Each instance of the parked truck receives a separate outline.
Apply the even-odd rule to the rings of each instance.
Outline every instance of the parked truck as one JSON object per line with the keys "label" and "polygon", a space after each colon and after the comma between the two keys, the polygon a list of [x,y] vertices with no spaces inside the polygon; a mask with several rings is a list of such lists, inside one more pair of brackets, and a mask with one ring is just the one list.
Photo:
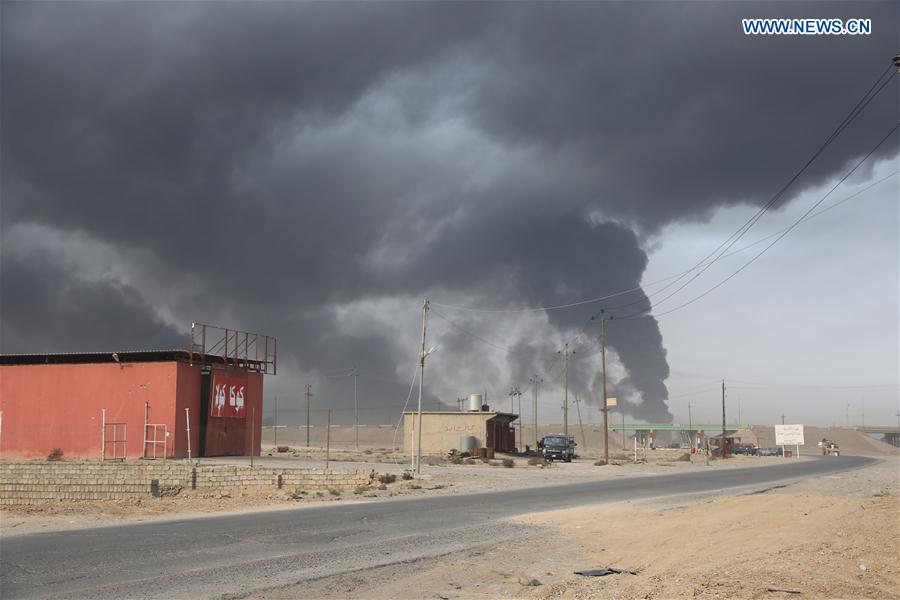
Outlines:
{"label": "parked truck", "polygon": [[568,436],[561,434],[555,434],[542,437],[539,441],[538,445],[544,458],[548,460],[562,460],[569,463],[576,456],[575,451],[576,443],[573,436]]}

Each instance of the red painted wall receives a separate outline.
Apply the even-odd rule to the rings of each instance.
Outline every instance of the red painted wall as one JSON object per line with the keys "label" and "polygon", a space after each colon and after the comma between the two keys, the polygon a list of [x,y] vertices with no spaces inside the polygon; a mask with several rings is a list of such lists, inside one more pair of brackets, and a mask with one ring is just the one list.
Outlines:
{"label": "red painted wall", "polygon": [[156,362],[150,363],[57,364],[47,365],[0,365],[0,408],[3,412],[0,452],[4,458],[45,458],[53,448],[61,448],[65,457],[101,458],[101,409],[106,408],[106,422],[123,422],[127,424],[126,458],[139,458],[142,454],[144,411],[145,402],[150,402],[149,422],[166,424],[170,432],[175,433],[175,409],[178,362]]}
{"label": "red painted wall", "polygon": [[[244,400],[245,404],[245,416],[241,418],[208,416],[205,446],[205,452],[206,456],[246,455],[252,451],[255,455],[259,455],[261,444],[261,430],[263,386],[263,375],[256,373],[248,373],[232,371],[230,373],[246,376],[247,388]],[[210,385],[210,406],[213,402],[214,386]],[[218,373],[229,373],[229,371],[213,370],[213,377]],[[253,426],[254,434],[250,434]]]}
{"label": "red painted wall", "polygon": [[[247,455],[251,450],[258,455],[260,451],[261,415],[263,387],[261,374],[248,372],[247,419],[205,417],[200,408],[201,371],[199,366],[170,360],[166,362],[23,365],[0,365],[0,409],[2,413],[2,429],[0,433],[0,457],[5,459],[26,458],[44,458],[55,448],[61,448],[64,457],[100,459],[102,446],[101,409],[106,408],[106,421],[127,423],[126,458],[135,459],[143,456],[143,431],[145,402],[149,402],[149,422],[167,425],[169,436],[166,445],[166,456],[178,458],[187,457],[186,412],[189,408],[192,457],[199,456],[201,419],[208,418],[205,455]],[[251,422],[256,434],[250,435]]]}

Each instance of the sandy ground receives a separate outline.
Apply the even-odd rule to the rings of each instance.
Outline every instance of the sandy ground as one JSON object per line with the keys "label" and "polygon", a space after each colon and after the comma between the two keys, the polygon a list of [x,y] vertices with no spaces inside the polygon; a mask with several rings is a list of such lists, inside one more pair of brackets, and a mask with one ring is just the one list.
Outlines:
{"label": "sandy ground", "polygon": [[[609,505],[530,515],[512,520],[529,526],[529,536],[472,552],[308,582],[260,596],[278,598],[610,598],[900,598],[900,460],[890,459],[866,469],[811,479],[759,493],[689,500],[669,498],[645,503]],[[597,577],[576,576],[573,571],[610,566],[639,570],[638,575],[622,574]],[[771,592],[767,588],[791,589],[801,593]]]}

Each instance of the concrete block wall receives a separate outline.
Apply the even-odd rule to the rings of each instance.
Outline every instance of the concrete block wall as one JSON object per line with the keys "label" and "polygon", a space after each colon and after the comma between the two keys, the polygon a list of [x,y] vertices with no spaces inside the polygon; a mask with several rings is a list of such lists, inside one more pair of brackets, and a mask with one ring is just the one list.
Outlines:
{"label": "concrete block wall", "polygon": [[0,462],[0,505],[40,503],[50,500],[95,500],[124,499],[157,495],[174,495],[183,491],[196,491],[201,493],[289,491],[325,491],[329,489],[348,491],[371,483],[372,479],[368,471],[335,469],[252,468],[248,466],[196,466],[182,462],[160,462],[101,463],[97,462]]}

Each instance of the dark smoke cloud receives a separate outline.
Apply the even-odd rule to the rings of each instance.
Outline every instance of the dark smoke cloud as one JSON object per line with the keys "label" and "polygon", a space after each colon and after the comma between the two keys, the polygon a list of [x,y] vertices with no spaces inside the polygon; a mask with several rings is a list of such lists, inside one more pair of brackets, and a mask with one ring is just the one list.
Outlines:
{"label": "dark smoke cloud", "polygon": [[[582,3],[556,4],[264,3],[258,4],[6,3],[1,9],[3,260],[3,352],[149,346],[165,343],[176,333],[153,304],[182,319],[221,322],[277,333],[282,343],[282,373],[310,372],[361,363],[372,374],[364,402],[375,407],[406,397],[418,326],[417,299],[427,295],[450,302],[502,307],[561,303],[639,286],[647,258],[642,246],[666,223],[704,218],[719,205],[764,202],[843,116],[896,51],[897,3]],[[597,331],[582,326],[597,306],[547,314],[545,323],[488,367],[484,344],[458,327],[501,341],[515,320],[447,313],[459,326],[434,325],[442,348],[432,374],[444,401],[505,376],[547,372],[557,345],[570,338],[594,343]],[[667,420],[666,357],[658,325],[652,320],[611,325],[608,340],[628,371],[620,386],[635,417]],[[134,253],[154,256],[153,277],[142,285],[76,274],[79,258],[11,248],[8,233],[30,225],[83,235],[121,254],[119,266],[142,276],[148,268]],[[741,16],[821,16],[873,18],[873,36],[747,37],[739,32]],[[893,85],[815,166],[797,189],[819,183],[868,148],[897,113]],[[583,369],[573,385],[598,400],[596,370]],[[335,395],[346,396],[344,381],[333,385]]]}

